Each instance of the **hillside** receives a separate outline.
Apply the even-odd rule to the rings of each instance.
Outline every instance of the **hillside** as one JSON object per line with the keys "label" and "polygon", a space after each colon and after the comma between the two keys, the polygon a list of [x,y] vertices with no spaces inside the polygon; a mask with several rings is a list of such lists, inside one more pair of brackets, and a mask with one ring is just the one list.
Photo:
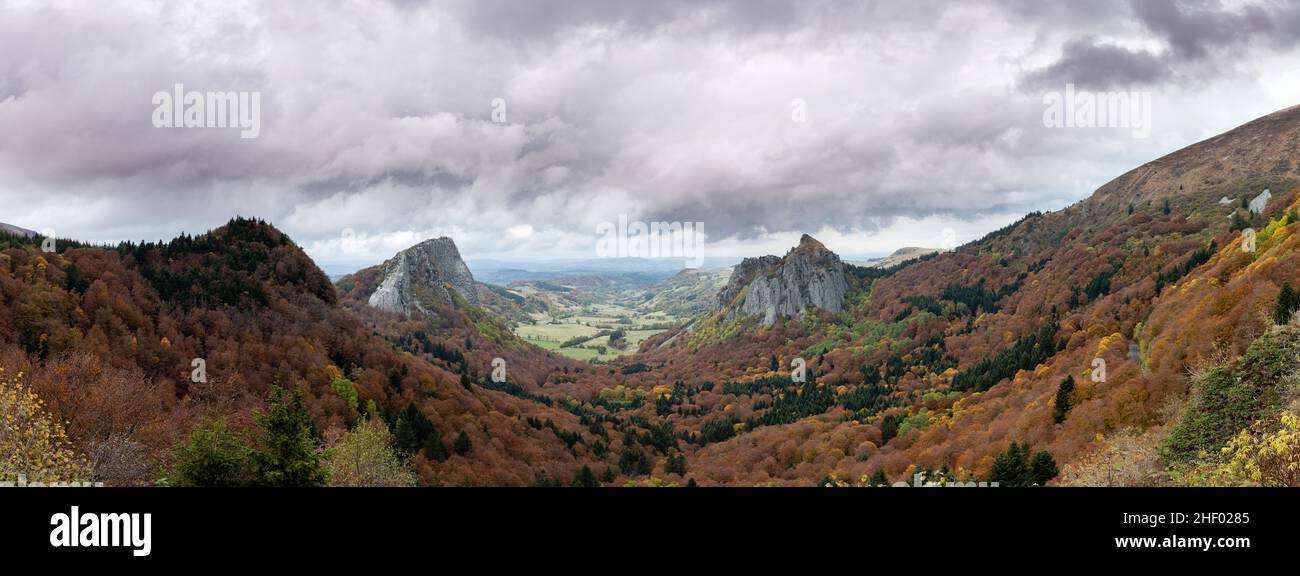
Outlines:
{"label": "hillside", "polygon": [[914,247],[906,247],[897,250],[884,258],[871,262],[870,266],[876,268],[889,268],[926,256],[937,253],[943,249]]}
{"label": "hillside", "polygon": [[[56,418],[66,421],[71,447],[97,480],[117,485],[176,483],[176,447],[227,429],[256,449],[262,432],[256,415],[269,409],[275,386],[301,394],[312,434],[308,440],[325,454],[366,418],[379,418],[397,435],[396,447],[423,484],[528,485],[547,478],[570,483],[584,464],[601,473],[617,469],[616,451],[622,434],[593,427],[578,412],[522,397],[514,381],[539,386],[567,371],[585,369],[521,344],[476,309],[438,308],[436,318],[411,319],[374,310],[350,297],[340,298],[327,278],[291,240],[264,222],[236,219],[226,226],[195,237],[183,236],[165,244],[123,244],[115,248],[63,247],[56,253],[43,253],[35,241],[0,251],[0,368],[6,380],[17,377],[37,394]],[[508,362],[510,383],[496,383],[487,378],[497,357]]]}
{"label": "hillside", "polygon": [[[1287,284],[1300,285],[1300,165],[1293,154],[1300,137],[1300,108],[1290,108],[1146,164],[1101,187],[1093,196],[1059,212],[1032,214],[971,244],[881,268],[849,265],[808,235],[785,255],[745,260],[713,295],[716,309],[683,325],[633,339],[640,304],[705,293],[721,282],[713,272],[660,285],[617,287],[590,278],[546,290],[572,300],[572,324],[599,331],[605,347],[626,346],[597,365],[565,358],[512,332],[511,323],[543,312],[536,289],[492,289],[476,284],[449,239],[428,242],[333,284],[292,240],[264,221],[237,219],[209,233],[160,243],[94,247],[66,241],[45,253],[35,237],[3,235],[0,264],[0,383],[29,386],[53,421],[66,421],[68,458],[109,484],[192,484],[195,454],[218,449],[254,454],[256,475],[228,477],[243,483],[287,484],[283,476],[264,473],[277,416],[297,422],[298,457],[330,464],[372,426],[392,435],[378,455],[388,476],[336,481],[467,485],[646,484],[758,485],[879,484],[926,472],[958,479],[998,479],[1017,454],[1060,466],[1060,475],[1036,479],[1061,484],[1287,484],[1293,481],[1259,448],[1294,426],[1294,357],[1300,333],[1291,321],[1300,299]],[[627,307],[600,307],[569,293],[610,288],[629,296]]]}
{"label": "hillside", "polygon": [[0,222],[0,234],[27,238],[35,236],[37,233],[33,231]]}
{"label": "hillside", "polygon": [[[1100,188],[1095,196],[1057,213],[1034,214],[979,241],[888,270],[848,269],[856,284],[846,296],[846,313],[780,321],[768,328],[752,323],[702,323],[687,339],[668,335],[636,361],[654,370],[627,378],[626,386],[648,389],[662,382],[679,382],[687,397],[675,393],[663,411],[674,426],[698,441],[687,459],[692,475],[704,484],[812,483],[831,477],[857,484],[879,473],[892,480],[926,469],[964,478],[988,476],[995,458],[1016,441],[1049,453],[1077,479],[1096,457],[1137,436],[1156,444],[1159,431],[1175,424],[1192,391],[1188,370],[1241,355],[1265,329],[1282,281],[1298,279],[1296,255],[1283,249],[1265,252],[1255,270],[1224,291],[1229,278],[1206,273],[1222,259],[1243,259],[1238,240],[1247,225],[1261,231],[1261,250],[1291,233],[1293,217],[1284,216],[1295,197],[1300,171],[1291,146],[1300,132],[1300,110],[1293,107],[1141,167]],[[789,365],[802,357],[817,384],[791,383]],[[1055,422],[1055,396],[1068,376],[1076,383],[1065,402],[1062,423]],[[1168,482],[1170,462],[1156,458],[1143,482]],[[1271,189],[1273,199],[1256,215],[1242,204]],[[1214,291],[1193,301],[1180,296],[1195,290]],[[1104,378],[1097,370],[1095,360],[1105,361]]]}
{"label": "hillside", "polygon": [[717,294],[726,284],[731,273],[731,268],[689,268],[643,291],[639,296],[638,309],[648,313],[659,312],[675,317],[688,318],[711,312],[716,304]]}

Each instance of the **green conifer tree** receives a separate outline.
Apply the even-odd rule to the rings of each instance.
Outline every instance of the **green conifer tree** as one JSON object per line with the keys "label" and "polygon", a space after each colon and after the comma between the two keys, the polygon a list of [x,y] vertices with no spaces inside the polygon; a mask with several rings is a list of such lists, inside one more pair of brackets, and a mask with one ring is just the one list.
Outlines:
{"label": "green conifer tree", "polygon": [[303,487],[324,485],[328,479],[313,437],[314,426],[306,409],[301,392],[287,393],[278,386],[273,386],[267,411],[256,414],[254,418],[261,431],[260,445],[253,456],[258,484],[279,487]]}
{"label": "green conifer tree", "polygon": [[1061,423],[1065,420],[1070,408],[1070,397],[1075,387],[1075,383],[1072,375],[1068,375],[1060,384],[1056,393],[1053,410],[1053,419],[1055,423]]}
{"label": "green conifer tree", "polygon": [[1055,461],[1051,454],[1045,451],[1039,451],[1033,459],[1031,466],[1031,474],[1034,484],[1041,486],[1045,486],[1047,482],[1059,475],[1059,470]]}

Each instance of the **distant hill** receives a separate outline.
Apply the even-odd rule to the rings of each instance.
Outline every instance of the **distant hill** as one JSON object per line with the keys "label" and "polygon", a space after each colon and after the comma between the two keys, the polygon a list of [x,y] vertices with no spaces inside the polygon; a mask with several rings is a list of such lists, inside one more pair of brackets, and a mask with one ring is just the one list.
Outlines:
{"label": "distant hill", "polygon": [[944,250],[936,248],[906,247],[898,250],[888,256],[871,262],[869,265],[876,268],[888,268],[932,254],[938,253]]}
{"label": "distant hill", "polygon": [[[533,280],[552,280],[563,277],[598,276],[611,276],[625,274],[639,274],[658,282],[686,269],[687,260],[680,258],[592,258],[590,259],[548,260],[528,262],[509,262],[489,259],[469,260],[468,265],[477,279],[483,282],[500,285]],[[704,258],[704,267],[717,267],[734,265],[739,259],[727,258]]]}
{"label": "distant hill", "polygon": [[[829,476],[856,485],[877,472],[892,481],[922,470],[943,471],[959,478],[987,478],[994,459],[1016,441],[1048,454],[1063,467],[1062,483],[1091,484],[1109,482],[1141,485],[1186,482],[1186,469],[1214,469],[1222,440],[1285,407],[1271,376],[1256,377],[1257,354],[1275,354],[1296,331],[1274,331],[1270,318],[1284,282],[1300,286],[1300,108],[1289,108],[1146,164],[1099,188],[1091,197],[1056,213],[1035,213],[966,246],[885,268],[846,266],[849,286],[840,314],[779,318],[768,327],[710,320],[648,342],[638,362],[662,368],[643,382],[722,383],[687,400],[682,406],[708,440],[688,461],[702,484],[812,483]],[[723,303],[748,300],[753,278],[765,278],[771,296],[777,262],[771,257],[738,268],[739,279],[722,292]],[[772,465],[770,460],[795,438],[802,450],[833,457],[821,464]],[[1224,401],[1218,393],[1261,399],[1238,407],[1228,419],[1195,408]],[[793,360],[803,360],[817,384],[793,383],[788,373]],[[1188,378],[1219,365],[1244,378]],[[1246,228],[1256,231],[1254,252],[1243,248]],[[1068,376],[1075,384],[1058,402],[1058,391]]]}
{"label": "distant hill", "polygon": [[716,305],[717,294],[726,284],[732,272],[731,267],[687,269],[641,292],[637,307],[647,312],[661,312],[675,317],[689,318],[707,313],[713,310]]}
{"label": "distant hill", "polygon": [[8,224],[0,223],[0,232],[23,237],[32,237],[37,235],[37,232]]}

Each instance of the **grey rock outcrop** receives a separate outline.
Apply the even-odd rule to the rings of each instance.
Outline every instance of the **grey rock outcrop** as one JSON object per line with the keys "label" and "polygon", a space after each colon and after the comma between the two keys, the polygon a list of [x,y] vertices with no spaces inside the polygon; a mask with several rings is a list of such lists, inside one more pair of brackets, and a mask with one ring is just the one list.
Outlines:
{"label": "grey rock outcrop", "polygon": [[848,289],[844,266],[839,257],[809,235],[803,235],[799,245],[781,258],[770,256],[746,259],[735,268],[730,279],[719,295],[719,309],[726,311],[727,317],[731,318],[738,314],[760,316],[764,325],[771,327],[779,318],[801,316],[814,307],[837,314],[843,310]]}
{"label": "grey rock outcrop", "polygon": [[768,255],[757,258],[746,258],[734,268],[728,282],[719,293],[718,308],[722,309],[732,305],[737,296],[749,285],[758,274],[769,270],[780,264],[783,259],[772,255]]}
{"label": "grey rock outcrop", "polygon": [[444,237],[426,241],[402,251],[385,263],[382,283],[369,298],[368,303],[372,306],[386,311],[410,316],[417,313],[431,313],[439,306],[455,303],[453,292],[469,304],[478,305],[479,301],[474,280],[467,266],[462,259],[453,240]]}

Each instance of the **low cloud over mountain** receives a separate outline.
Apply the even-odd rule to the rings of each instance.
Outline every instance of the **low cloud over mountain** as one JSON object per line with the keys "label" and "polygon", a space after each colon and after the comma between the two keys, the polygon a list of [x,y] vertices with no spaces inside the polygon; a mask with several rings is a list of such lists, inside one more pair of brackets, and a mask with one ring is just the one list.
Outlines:
{"label": "low cloud over mountain", "polygon": [[[587,2],[395,1],[327,10],[307,1],[260,4],[133,2],[118,10],[90,10],[92,2],[5,3],[0,11],[0,189],[6,222],[94,241],[154,239],[207,229],[239,213],[264,218],[283,228],[324,265],[372,264],[426,237],[453,236],[467,254],[590,255],[596,224],[624,213],[643,220],[702,221],[711,243],[753,255],[809,232],[843,241],[830,247],[848,255],[878,231],[905,243],[935,244],[939,238],[904,238],[898,223],[935,217],[958,229],[970,222],[1005,223],[1027,210],[1066,206],[1127,167],[1294,102],[1300,93],[1300,75],[1294,71],[1298,9],[1283,3],[1105,2],[1106,7],[1014,1],[887,3],[716,0],[709,2]],[[1133,140],[1127,131],[1043,129],[1042,94],[1068,83],[1091,89],[1138,88],[1155,92],[1153,137]],[[197,91],[260,91],[262,131],[254,140],[229,130],[154,128],[150,96],[178,84]],[[995,225],[981,224],[960,239],[971,239]],[[1235,103],[1207,109],[1205,98]]]}

